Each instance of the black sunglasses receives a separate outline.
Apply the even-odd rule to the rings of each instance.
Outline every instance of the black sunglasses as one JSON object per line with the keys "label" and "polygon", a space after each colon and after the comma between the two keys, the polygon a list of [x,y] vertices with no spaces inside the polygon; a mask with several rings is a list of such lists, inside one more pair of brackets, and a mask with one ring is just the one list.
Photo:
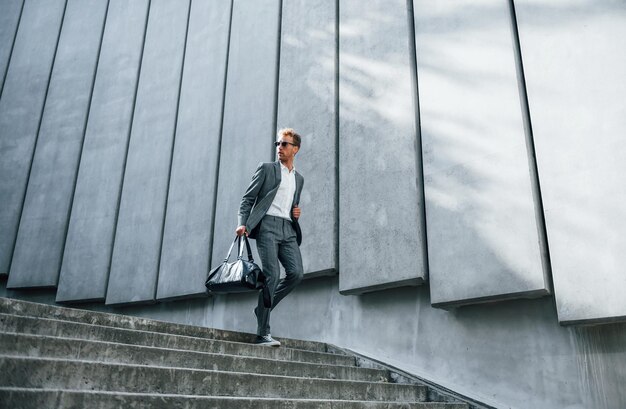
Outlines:
{"label": "black sunglasses", "polygon": [[281,146],[284,148],[288,146],[286,145],[298,146],[295,144],[290,142],[284,141],[278,141],[274,142],[274,144],[276,147]]}

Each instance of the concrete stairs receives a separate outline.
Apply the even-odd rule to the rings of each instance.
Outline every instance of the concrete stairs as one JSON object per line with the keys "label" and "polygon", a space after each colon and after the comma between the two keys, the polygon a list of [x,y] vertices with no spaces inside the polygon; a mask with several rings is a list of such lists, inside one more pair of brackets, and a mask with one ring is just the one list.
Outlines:
{"label": "concrete stairs", "polygon": [[373,363],[363,367],[363,359],[327,344],[293,339],[280,339],[283,344],[280,348],[263,347],[250,344],[254,336],[250,334],[170,323],[142,318],[61,307],[0,298],[0,407],[5,408],[218,408],[283,408],[287,409],[330,408],[341,409],[372,408],[470,409],[470,405]]}

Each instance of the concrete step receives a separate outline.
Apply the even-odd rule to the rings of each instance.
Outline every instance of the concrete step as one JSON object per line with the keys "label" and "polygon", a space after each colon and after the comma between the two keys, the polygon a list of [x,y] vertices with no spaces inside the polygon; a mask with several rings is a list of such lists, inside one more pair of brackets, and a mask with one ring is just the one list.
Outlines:
{"label": "concrete step", "polygon": [[426,400],[428,389],[424,386],[388,383],[304,378],[180,368],[171,368],[40,358],[0,356],[0,386],[7,387],[82,390],[93,390],[140,393],[176,394],[191,395],[301,399],[319,399],[412,402],[421,402]]}
{"label": "concrete step", "polygon": [[0,332],[7,332],[101,341],[175,349],[255,357],[286,361],[294,361],[335,365],[354,366],[356,362],[355,357],[343,355],[295,349],[282,347],[278,348],[262,347],[250,344],[179,335],[94,325],[51,319],[12,315],[0,314]]}
{"label": "concrete step", "polygon": [[[15,315],[48,318],[96,325],[139,330],[197,337],[235,342],[250,343],[256,335],[246,333],[223,330],[168,322],[125,315],[108,313],[36,303],[0,297],[0,313]],[[277,338],[285,347],[322,352],[328,352],[326,344],[317,342],[284,338]],[[250,320],[254,320],[252,306],[250,310]]]}
{"label": "concrete step", "polygon": [[0,407],[23,408],[117,408],[122,407],[145,408],[273,408],[345,408],[425,408],[436,409],[471,408],[456,397],[434,393],[433,389],[410,377],[403,377],[377,364],[369,364],[348,351],[322,343],[284,339],[282,348],[268,348],[251,344],[254,335],[171,323],[160,321],[0,298]]}
{"label": "concrete step", "polygon": [[390,382],[390,371],[346,366],[316,364],[220,354],[141,346],[106,342],[13,333],[0,333],[0,353],[8,356],[39,357],[127,364],[200,369],[300,377],[367,381],[372,382]]}
{"label": "concrete step", "polygon": [[75,408],[108,409],[128,408],[141,409],[468,409],[468,405],[461,403],[440,403],[430,402],[410,403],[324,400],[287,399],[192,396],[165,394],[143,394],[111,392],[63,390],[15,388],[0,388],[0,402],[13,409],[64,409]]}

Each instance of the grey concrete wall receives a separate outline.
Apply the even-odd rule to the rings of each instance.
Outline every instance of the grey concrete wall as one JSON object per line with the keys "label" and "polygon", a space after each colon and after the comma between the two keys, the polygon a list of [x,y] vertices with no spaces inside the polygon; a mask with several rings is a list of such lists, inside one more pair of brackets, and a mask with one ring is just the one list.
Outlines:
{"label": "grey concrete wall", "polygon": [[539,230],[543,228],[537,221],[533,199],[533,186],[517,78],[510,9],[508,0],[447,2],[416,1],[414,10],[418,69],[421,130],[423,147],[430,286],[433,305],[450,306],[489,300],[547,295],[549,291],[549,283],[539,242]]}
{"label": "grey concrete wall", "polygon": [[407,2],[402,0],[369,2],[366,8],[362,2],[356,0],[340,2],[339,77],[339,234],[340,290],[344,295],[423,282],[427,276],[421,178],[418,165],[416,111],[414,103],[415,84],[411,80],[413,57],[411,46]]}
{"label": "grey concrete wall", "polygon": [[226,68],[232,1],[214,2],[192,1],[174,149],[166,215],[157,293],[157,299],[161,299],[205,293],[204,281],[210,266],[210,252],[217,178],[220,135],[222,120]]}
{"label": "grey concrete wall", "polygon": [[128,3],[124,0],[110,0],[98,67],[83,145],[58,286],[57,301],[104,300],[108,282],[110,263],[129,134],[133,116],[137,84],[148,12],[148,0],[135,1]]}
{"label": "grey concrete wall", "polygon": [[[626,323],[596,327],[565,328],[558,325],[553,302],[548,298],[532,300],[514,300],[493,304],[469,306],[449,312],[432,308],[428,286],[413,288],[400,288],[347,297],[338,294],[340,278],[321,278],[304,282],[272,312],[272,335],[321,340],[350,348],[389,363],[498,408],[535,409],[613,409],[626,407],[626,391],[623,387],[626,377]],[[198,325],[254,332],[253,297],[237,295],[220,298],[202,314],[199,304],[195,314]],[[191,306],[180,307],[194,314]]]}
{"label": "grey concrete wall", "polygon": [[[212,260],[223,260],[234,237],[237,224],[237,215],[241,199],[259,162],[275,161],[273,142],[275,138],[276,103],[280,14],[281,0],[235,0],[233,10],[223,122],[216,203]],[[255,250],[255,259],[260,262]]]}
{"label": "grey concrete wall", "polygon": [[0,3],[0,95],[1,95],[4,82],[16,34],[17,29],[23,8],[24,0],[7,0]]}
{"label": "grey concrete wall", "polygon": [[626,131],[626,29],[626,1],[609,2],[520,0],[515,2],[533,133],[536,146],[539,175],[542,189],[559,320],[563,323],[602,322],[626,318],[626,205],[626,191],[624,180],[626,169],[626,147],[623,142]]}
{"label": "grey concrete wall", "polygon": [[57,286],[78,166],[102,36],[108,0],[68,0],[64,21],[60,37],[32,164],[11,266],[9,285],[13,287]]}
{"label": "grey concrete wall", "polygon": [[0,176],[0,236],[0,273],[8,274],[20,217],[34,149],[36,143],[42,111],[46,96],[60,29],[66,5],[65,0],[30,0],[25,3],[12,54],[5,80],[0,101]]}
{"label": "grey concrete wall", "polygon": [[336,274],[338,266],[337,256],[338,234],[338,204],[336,108],[336,47],[337,43],[336,22],[337,0],[322,0],[310,1],[283,1],[282,17],[277,128],[294,127],[303,138],[302,146],[297,155],[295,166],[305,178],[305,184],[300,203],[303,215],[299,221],[304,234],[301,248],[305,277],[314,277],[319,275]]}
{"label": "grey concrete wall", "polygon": [[183,61],[187,35],[190,2],[180,2],[176,0],[151,0],[133,121],[128,150],[111,263],[111,267],[106,300],[106,304],[152,301],[156,294],[165,211],[169,181],[172,152],[177,116]]}

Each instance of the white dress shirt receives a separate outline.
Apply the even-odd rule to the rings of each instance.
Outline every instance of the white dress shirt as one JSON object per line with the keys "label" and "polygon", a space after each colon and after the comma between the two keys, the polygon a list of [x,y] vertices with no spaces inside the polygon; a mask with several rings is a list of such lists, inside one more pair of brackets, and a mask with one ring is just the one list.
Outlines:
{"label": "white dress shirt", "polygon": [[272,216],[280,217],[286,219],[291,220],[291,210],[296,189],[295,172],[295,165],[290,172],[287,167],[280,163],[281,171],[281,181],[275,197],[266,214]]}

